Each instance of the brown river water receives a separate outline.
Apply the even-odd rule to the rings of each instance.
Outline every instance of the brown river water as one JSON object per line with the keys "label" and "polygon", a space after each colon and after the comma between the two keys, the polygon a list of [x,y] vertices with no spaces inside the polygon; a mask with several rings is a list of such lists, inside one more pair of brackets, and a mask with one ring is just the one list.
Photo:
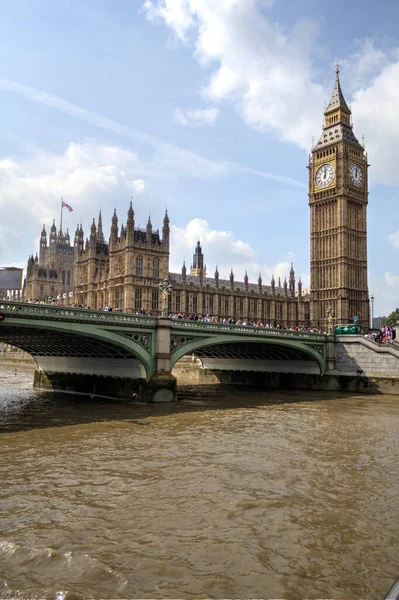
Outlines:
{"label": "brown river water", "polygon": [[399,396],[355,396],[321,393],[265,391],[226,392],[219,388],[181,388],[180,402],[173,405],[137,405],[52,393],[36,393],[31,389],[32,373],[0,367],[1,492],[0,511],[0,598],[67,600],[133,598],[309,598],[382,599],[399,573]]}

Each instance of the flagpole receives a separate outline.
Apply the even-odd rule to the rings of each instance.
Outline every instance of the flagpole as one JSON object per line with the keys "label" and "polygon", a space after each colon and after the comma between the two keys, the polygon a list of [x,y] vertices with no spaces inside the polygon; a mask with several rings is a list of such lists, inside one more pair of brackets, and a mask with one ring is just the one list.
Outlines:
{"label": "flagpole", "polygon": [[62,224],[63,208],[63,198],[61,198],[61,211],[60,226],[60,230],[62,233]]}

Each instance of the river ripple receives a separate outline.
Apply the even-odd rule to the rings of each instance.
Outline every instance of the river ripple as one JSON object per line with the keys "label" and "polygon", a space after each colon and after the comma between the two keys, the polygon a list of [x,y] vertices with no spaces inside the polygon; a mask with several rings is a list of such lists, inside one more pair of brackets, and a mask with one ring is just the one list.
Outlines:
{"label": "river ripple", "polygon": [[34,393],[31,389],[32,373],[19,373],[3,368],[0,375],[1,485],[0,597],[25,599],[134,598],[323,598],[382,598],[399,572],[399,440],[399,396],[359,397],[317,393],[247,392],[232,396],[204,388],[183,391],[181,403],[171,406],[144,406],[99,401],[73,396]]}

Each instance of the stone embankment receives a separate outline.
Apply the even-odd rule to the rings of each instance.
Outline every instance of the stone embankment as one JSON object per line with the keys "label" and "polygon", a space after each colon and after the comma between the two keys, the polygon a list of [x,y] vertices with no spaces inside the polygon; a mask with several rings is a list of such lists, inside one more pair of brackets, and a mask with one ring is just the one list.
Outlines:
{"label": "stone embankment", "polygon": [[36,366],[36,363],[32,357],[27,353],[14,347],[7,344],[0,343],[0,365],[7,366],[16,367],[35,370]]}
{"label": "stone embankment", "polygon": [[338,377],[342,380],[346,378],[352,388],[356,381],[358,390],[372,393],[399,394],[399,343],[385,344],[381,345],[362,336],[336,336],[333,345],[333,369],[325,374],[329,377]]}

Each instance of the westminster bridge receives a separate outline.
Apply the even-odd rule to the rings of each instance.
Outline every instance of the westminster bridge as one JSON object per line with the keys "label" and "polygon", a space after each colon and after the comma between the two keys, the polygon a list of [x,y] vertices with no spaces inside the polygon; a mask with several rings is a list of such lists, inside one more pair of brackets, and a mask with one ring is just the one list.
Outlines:
{"label": "westminster bridge", "polygon": [[48,305],[2,301],[0,305],[0,341],[17,347],[30,354],[36,362],[35,386],[74,392],[78,391],[94,395],[132,397],[153,400],[173,400],[176,395],[176,380],[170,373],[176,362],[185,355],[194,353],[201,360],[203,368],[215,371],[237,371],[249,373],[285,373],[323,376],[326,368],[327,335],[307,332],[167,318]]}

